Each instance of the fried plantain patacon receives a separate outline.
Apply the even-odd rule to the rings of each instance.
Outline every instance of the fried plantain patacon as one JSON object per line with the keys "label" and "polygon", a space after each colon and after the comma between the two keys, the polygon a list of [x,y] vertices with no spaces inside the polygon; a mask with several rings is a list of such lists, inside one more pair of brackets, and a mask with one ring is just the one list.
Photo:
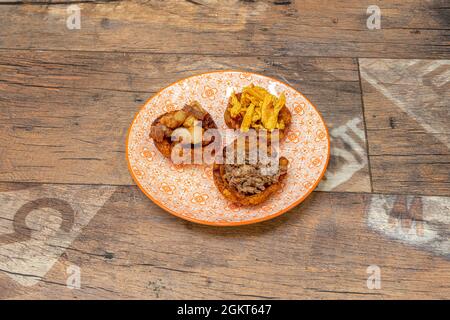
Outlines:
{"label": "fried plantain patacon", "polygon": [[198,148],[202,148],[208,145],[214,141],[214,137],[205,137],[204,132],[210,129],[217,129],[217,126],[209,113],[204,110],[198,102],[195,101],[186,105],[182,109],[165,113],[154,120],[151,126],[150,136],[153,140],[156,147],[166,158],[171,158],[174,147],[180,144],[179,151],[180,155],[185,152],[193,153],[194,149]]}
{"label": "fried plantain patacon", "polygon": [[270,132],[278,128],[280,139],[284,137],[292,121],[292,116],[285,104],[287,100],[283,92],[278,98],[270,93],[264,88],[251,84],[243,89],[241,93],[232,93],[229,99],[227,107],[224,114],[224,119],[227,126],[233,129],[239,129],[243,132],[253,129],[257,130],[262,129],[266,130]]}
{"label": "fried plantain patacon", "polygon": [[[250,150],[254,150],[254,148],[250,148],[247,142],[240,145],[236,142],[228,146],[223,149],[223,161],[214,163],[213,166],[213,174],[214,182],[219,191],[230,201],[239,205],[247,206],[260,204],[276,192],[282,188],[282,181],[286,176],[289,161],[284,157],[271,157],[271,161],[261,161],[260,158],[255,159],[250,156]],[[236,161],[239,159],[239,149],[245,144],[245,156],[242,156],[240,161]],[[230,154],[227,148],[233,148],[235,152]],[[271,155],[270,148],[268,148],[269,154],[269,158]],[[260,147],[261,142],[256,146]]]}

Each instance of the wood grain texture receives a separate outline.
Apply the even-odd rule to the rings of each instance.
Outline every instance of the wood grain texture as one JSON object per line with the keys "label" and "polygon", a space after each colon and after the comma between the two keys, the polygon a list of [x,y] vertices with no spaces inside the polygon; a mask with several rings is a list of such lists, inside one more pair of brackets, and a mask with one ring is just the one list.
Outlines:
{"label": "wood grain texture", "polygon": [[[159,1],[146,1],[89,2],[81,3],[81,30],[69,30],[65,25],[70,13],[66,12],[68,4],[41,4],[3,5],[0,14],[2,25],[0,32],[0,48],[72,50],[117,51],[142,51],[156,53],[179,53],[190,54],[199,52],[203,54],[242,55],[253,53],[264,55],[363,57],[443,58],[449,56],[449,11],[445,0],[425,2],[419,0],[399,1],[378,1],[362,2],[357,0],[328,2],[311,0],[278,2],[270,0],[250,1],[235,0]],[[371,5],[379,5],[382,16],[381,30],[369,30],[366,25],[367,9]]]}
{"label": "wood grain texture", "polygon": [[[368,1],[180,0],[82,0],[0,0],[0,203],[0,298],[45,299],[100,299],[104,298],[185,299],[295,299],[303,298],[360,299],[447,299],[450,295],[450,131],[449,60],[450,56],[450,12],[447,0]],[[332,156],[326,175],[317,189],[329,192],[314,192],[305,202],[274,220],[236,228],[216,228],[193,224],[165,213],[134,186],[127,171],[124,148],[126,132],[134,114],[152,94],[176,80],[209,70],[242,69],[272,76],[300,90],[318,107],[330,129]],[[367,30],[367,6],[378,5],[381,10],[381,30]],[[81,30],[67,30],[68,5],[77,4],[81,10]],[[368,266],[378,266],[381,271],[381,290],[367,289]],[[71,266],[81,268],[81,288],[73,291],[66,286]]]}
{"label": "wood grain texture", "polygon": [[0,0],[0,4],[5,4],[10,5],[8,4],[20,5],[25,4],[32,5],[30,4],[43,5],[41,4],[50,5],[54,5],[78,3],[102,3],[119,2],[124,0]]}
{"label": "wood grain texture", "polygon": [[450,195],[450,73],[450,60],[402,60],[362,59],[360,62],[367,129],[373,186],[375,192],[397,192],[434,195]]}
{"label": "wood grain texture", "polygon": [[[76,240],[72,242],[46,275],[37,275],[30,272],[28,263],[20,272],[0,271],[0,295],[4,298],[132,298],[177,299],[232,298],[236,299],[269,298],[445,298],[450,294],[450,270],[448,238],[448,209],[450,198],[419,197],[420,210],[407,209],[399,197],[362,194],[316,192],[301,205],[281,217],[264,223],[236,228],[217,228],[192,224],[172,216],[158,208],[134,186],[117,187],[102,208],[96,205],[99,194],[104,194],[100,186],[42,185],[2,184],[1,200],[10,199],[8,209],[0,208],[0,220],[3,228],[11,228],[15,208],[23,201],[39,198],[63,196],[75,210],[96,211],[95,215]],[[58,220],[51,220],[52,210],[37,210],[28,217],[28,227],[33,228],[32,238],[41,239],[39,221],[50,221],[49,230],[58,230]],[[381,269],[381,290],[371,290],[366,287],[368,265],[378,265]],[[66,287],[67,269],[72,264],[81,268],[81,290],[71,290]],[[17,283],[19,277],[37,279],[37,284],[26,288]],[[447,251],[438,251],[431,244],[443,241],[447,239]],[[54,252],[55,248],[48,244],[35,254]],[[407,230],[397,229],[398,222]]]}
{"label": "wood grain texture", "polygon": [[296,58],[238,57],[173,55],[124,53],[60,52],[0,50],[0,180],[5,181],[110,184],[132,184],[125,161],[125,141],[126,133],[134,115],[147,98],[160,89],[178,79],[207,71],[225,69],[244,69],[275,77],[292,85],[308,97],[323,114],[333,137],[333,157],[322,190],[357,191],[370,191],[357,62],[353,59],[341,58]]}

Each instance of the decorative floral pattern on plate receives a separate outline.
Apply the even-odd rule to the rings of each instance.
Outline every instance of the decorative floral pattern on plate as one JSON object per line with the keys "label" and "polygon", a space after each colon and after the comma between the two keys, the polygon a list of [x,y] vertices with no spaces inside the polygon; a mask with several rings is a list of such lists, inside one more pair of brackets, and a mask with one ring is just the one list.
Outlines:
{"label": "decorative floral pattern on plate", "polygon": [[[234,71],[217,71],[183,79],[160,91],[147,102],[136,116],[130,128],[127,141],[127,155],[130,171],[136,183],[147,196],[164,209],[182,218],[196,222],[213,225],[235,225],[252,223],[269,219],[283,213],[299,203],[315,188],[325,172],[329,157],[329,139],[326,126],[317,110],[304,96],[293,88],[277,80],[253,73]],[[239,207],[228,202],[215,187],[209,165],[174,165],[160,154],[149,137],[151,124],[156,117],[168,111],[182,108],[186,103],[196,100],[210,113],[219,128],[226,128],[223,117],[230,93],[237,88],[243,88],[251,83],[267,88],[278,93],[285,92],[286,98],[286,105],[292,113],[292,123],[286,139],[280,142],[281,154],[290,160],[290,164],[282,191],[258,206],[250,207]]]}

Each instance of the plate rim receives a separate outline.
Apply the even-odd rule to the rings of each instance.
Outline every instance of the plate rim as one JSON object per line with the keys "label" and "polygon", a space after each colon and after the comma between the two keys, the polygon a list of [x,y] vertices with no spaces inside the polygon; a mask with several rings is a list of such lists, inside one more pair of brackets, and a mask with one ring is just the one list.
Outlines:
{"label": "plate rim", "polygon": [[[235,69],[231,69],[227,70],[218,70],[205,72],[182,78],[173,82],[159,90],[144,102],[144,103],[135,114],[131,123],[128,128],[126,137],[125,152],[128,170],[133,180],[142,192],[153,202],[162,209],[175,216],[188,221],[204,225],[219,227],[239,226],[252,224],[273,219],[283,214],[292,209],[304,201],[316,188],[322,179],[327,169],[330,158],[330,141],[329,130],[320,111],[318,109],[313,103],[298,90],[288,83],[272,77],[254,72]],[[149,194],[142,186],[132,170],[128,153],[129,140],[131,129],[135,123],[137,117],[144,109],[152,99],[156,98],[161,92],[178,83],[194,77],[215,73],[225,73],[227,72],[231,72],[252,74],[269,79],[273,81],[281,83],[290,88],[299,94],[312,106],[319,116],[325,127],[327,140],[327,158],[324,167],[317,180],[304,195],[290,205],[273,214],[260,218],[241,221],[228,222],[214,221],[207,221],[185,216],[167,207]]]}

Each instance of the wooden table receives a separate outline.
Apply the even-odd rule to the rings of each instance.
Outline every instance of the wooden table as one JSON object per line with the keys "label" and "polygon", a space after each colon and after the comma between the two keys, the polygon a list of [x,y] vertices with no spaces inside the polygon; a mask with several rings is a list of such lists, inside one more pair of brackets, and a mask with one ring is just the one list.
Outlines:
{"label": "wooden table", "polygon": [[[273,0],[25,1],[0,1],[0,298],[67,298],[71,299],[124,298],[166,299],[337,298],[450,298],[450,10],[448,1],[359,1]],[[275,77],[302,91],[323,113],[332,137],[332,158],[324,181],[306,201],[280,218],[258,224],[233,228],[216,228],[189,223],[162,211],[138,190],[127,171],[124,147],[127,128],[144,101],[162,87],[187,76],[218,69],[243,69]],[[381,29],[367,29],[368,6],[377,4],[381,10]],[[80,8],[81,29],[68,29],[66,20]]]}

